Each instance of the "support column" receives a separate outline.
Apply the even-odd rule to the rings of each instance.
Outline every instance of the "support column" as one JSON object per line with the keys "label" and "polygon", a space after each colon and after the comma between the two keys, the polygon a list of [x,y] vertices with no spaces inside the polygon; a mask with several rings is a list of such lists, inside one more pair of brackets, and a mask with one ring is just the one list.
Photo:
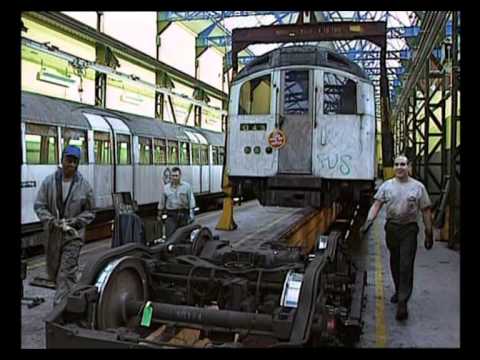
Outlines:
{"label": "support column", "polygon": [[454,11],[452,15],[452,71],[451,75],[452,79],[451,84],[451,132],[450,153],[449,172],[452,183],[451,184],[449,204],[449,246],[454,247],[456,240],[456,233],[460,230],[456,221],[456,195],[457,181],[459,181],[456,170],[457,139],[457,121],[458,91],[459,87],[458,78],[459,74],[458,61],[458,31],[457,27],[458,17],[458,12]]}

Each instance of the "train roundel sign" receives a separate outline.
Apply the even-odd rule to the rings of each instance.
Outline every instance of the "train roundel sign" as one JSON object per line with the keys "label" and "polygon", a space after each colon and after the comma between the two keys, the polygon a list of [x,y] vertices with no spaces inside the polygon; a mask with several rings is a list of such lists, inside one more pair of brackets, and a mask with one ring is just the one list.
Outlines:
{"label": "train roundel sign", "polygon": [[283,131],[279,129],[275,129],[269,134],[268,139],[268,141],[271,147],[275,149],[278,149],[285,145],[286,141],[286,137]]}

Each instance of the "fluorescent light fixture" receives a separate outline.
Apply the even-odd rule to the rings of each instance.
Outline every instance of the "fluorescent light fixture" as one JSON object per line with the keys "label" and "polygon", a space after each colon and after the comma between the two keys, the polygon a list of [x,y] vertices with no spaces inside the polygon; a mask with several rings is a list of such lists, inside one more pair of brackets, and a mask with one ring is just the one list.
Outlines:
{"label": "fluorescent light fixture", "polygon": [[122,102],[131,103],[129,104],[137,105],[144,101],[142,97],[130,94],[122,94],[121,97],[120,96]]}
{"label": "fluorescent light fixture", "polygon": [[37,73],[37,78],[39,81],[43,81],[51,83],[65,87],[69,87],[76,82],[76,80],[71,78],[70,76],[64,75],[54,71],[48,71],[45,69],[43,69]]}

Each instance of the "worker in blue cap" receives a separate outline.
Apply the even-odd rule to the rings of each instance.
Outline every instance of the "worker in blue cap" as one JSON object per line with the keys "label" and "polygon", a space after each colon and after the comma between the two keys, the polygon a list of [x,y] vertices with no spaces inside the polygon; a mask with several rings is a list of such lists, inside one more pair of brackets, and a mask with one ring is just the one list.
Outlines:
{"label": "worker in blue cap", "polygon": [[47,265],[47,274],[49,279],[56,282],[56,290],[53,306],[60,304],[77,281],[78,271],[78,258],[85,239],[85,227],[94,220],[95,215],[93,211],[94,205],[93,189],[86,179],[77,171],[81,158],[81,151],[79,147],[69,145],[63,150],[62,161],[62,166],[54,173],[46,177],[40,187],[34,206],[34,210],[39,218],[44,224],[44,228],[47,233],[46,251]]}

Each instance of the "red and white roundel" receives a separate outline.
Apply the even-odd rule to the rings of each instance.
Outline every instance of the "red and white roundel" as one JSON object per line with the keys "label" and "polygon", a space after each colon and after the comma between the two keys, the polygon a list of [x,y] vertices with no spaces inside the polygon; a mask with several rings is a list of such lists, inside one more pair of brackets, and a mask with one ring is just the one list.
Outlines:
{"label": "red and white roundel", "polygon": [[268,139],[268,141],[271,147],[276,149],[280,148],[285,145],[286,141],[286,137],[283,131],[279,129],[275,129],[269,134]]}

